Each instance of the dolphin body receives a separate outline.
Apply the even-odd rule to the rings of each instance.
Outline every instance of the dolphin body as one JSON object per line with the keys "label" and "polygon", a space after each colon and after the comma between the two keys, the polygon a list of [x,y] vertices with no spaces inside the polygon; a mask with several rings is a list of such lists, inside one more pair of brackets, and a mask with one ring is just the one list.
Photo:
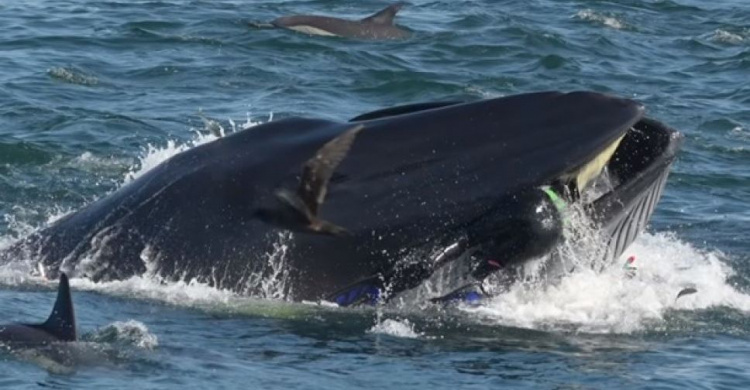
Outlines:
{"label": "dolphin body", "polygon": [[45,322],[40,324],[16,324],[0,325],[0,345],[18,346],[27,347],[46,345],[57,342],[70,342],[77,341],[76,324],[72,299],[68,279],[64,273],[61,273],[57,297],[51,314]]}
{"label": "dolphin body", "polygon": [[[275,295],[294,300],[330,300],[344,288],[344,304],[373,293],[372,280],[390,284],[393,293],[416,286],[449,261],[441,250],[468,237],[467,252],[492,240],[496,267],[521,263],[556,243],[557,237],[551,234],[542,249],[533,234],[517,247],[513,238],[524,233],[518,212],[539,210],[536,204],[524,201],[534,188],[557,181],[562,176],[591,160],[641,120],[644,107],[633,101],[591,92],[540,92],[464,103],[446,102],[410,105],[367,113],[346,122],[305,118],[289,118],[258,125],[175,155],[122,188],[30,235],[0,254],[0,263],[32,258],[48,276],[63,271],[96,280],[122,279],[145,274],[169,280],[198,280],[219,288],[262,297],[270,281],[279,284]],[[280,209],[279,190],[300,187],[300,171],[333,140],[355,127],[358,134],[331,175],[325,199],[316,212],[321,218],[347,230],[346,236],[321,235],[261,217]],[[641,219],[649,217],[667,177],[662,173],[659,192],[641,196],[642,187],[623,185],[627,197],[643,197]],[[631,241],[646,222],[628,217],[617,229],[626,231]],[[618,212],[630,204],[615,196],[604,209]],[[616,256],[630,243],[619,239]],[[509,259],[511,251],[527,253]],[[636,141],[634,150],[644,150]]]}
{"label": "dolphin body", "polygon": [[296,15],[280,17],[272,21],[270,25],[274,27],[287,29],[313,35],[332,36],[371,40],[403,39],[410,36],[410,32],[394,24],[394,19],[399,10],[404,6],[403,2],[395,3],[372,15],[360,20],[347,20],[333,17],[310,15]]}

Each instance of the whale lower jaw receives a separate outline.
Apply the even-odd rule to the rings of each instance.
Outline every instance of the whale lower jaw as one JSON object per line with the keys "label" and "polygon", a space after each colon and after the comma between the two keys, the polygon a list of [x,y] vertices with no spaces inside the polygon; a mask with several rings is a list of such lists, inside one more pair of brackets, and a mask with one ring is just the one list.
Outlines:
{"label": "whale lower jaw", "polygon": [[299,32],[312,35],[327,36],[337,36],[337,35],[329,31],[318,28],[313,26],[305,25],[299,25],[295,26],[287,26],[288,29]]}

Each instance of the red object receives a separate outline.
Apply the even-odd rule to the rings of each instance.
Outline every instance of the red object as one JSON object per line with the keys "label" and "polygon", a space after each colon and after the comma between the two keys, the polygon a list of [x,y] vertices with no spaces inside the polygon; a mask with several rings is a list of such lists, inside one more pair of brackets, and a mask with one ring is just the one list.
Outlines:
{"label": "red object", "polygon": [[630,265],[631,264],[636,260],[636,257],[634,256],[629,256],[631,257],[628,257],[627,261]]}

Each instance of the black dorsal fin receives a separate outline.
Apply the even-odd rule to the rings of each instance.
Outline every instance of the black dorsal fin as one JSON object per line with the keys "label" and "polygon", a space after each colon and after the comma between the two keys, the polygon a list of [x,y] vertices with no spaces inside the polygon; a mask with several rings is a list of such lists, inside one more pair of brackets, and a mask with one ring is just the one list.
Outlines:
{"label": "black dorsal fin", "polygon": [[61,273],[60,278],[57,298],[53,308],[52,312],[46,322],[37,326],[36,327],[54,336],[62,341],[77,341],[77,336],[74,309],[68,278],[65,273]]}
{"label": "black dorsal fin", "polygon": [[387,25],[393,25],[393,21],[395,17],[398,12],[405,4],[404,2],[399,2],[392,4],[376,13],[361,20],[363,22],[367,22],[376,24]]}

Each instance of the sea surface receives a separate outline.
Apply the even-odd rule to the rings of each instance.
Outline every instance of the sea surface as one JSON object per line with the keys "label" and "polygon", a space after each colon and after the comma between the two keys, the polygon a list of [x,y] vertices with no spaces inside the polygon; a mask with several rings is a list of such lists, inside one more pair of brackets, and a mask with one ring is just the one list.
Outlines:
{"label": "sea surface", "polygon": [[[647,113],[684,133],[684,145],[648,230],[623,255],[636,255],[637,276],[625,278],[619,263],[600,271],[580,270],[541,290],[517,286],[481,306],[446,309],[411,305],[351,310],[238,296],[189,281],[165,284],[147,277],[101,283],[75,277],[71,282],[82,341],[59,350],[0,351],[0,388],[281,388],[286,389],[483,388],[586,389],[613,388],[750,388],[750,2],[743,0],[412,0],[396,19],[415,33],[410,40],[373,42],[311,36],[282,30],[250,28],[249,21],[267,21],[284,14],[314,13],[359,19],[389,4],[376,0],[178,1],[2,0],[0,10],[0,248],[110,192],[178,152],[213,139],[210,128],[238,131],[275,119],[299,115],[341,120],[386,106],[434,100],[487,98],[541,90],[595,90],[638,100],[647,107]],[[49,314],[57,285],[11,266],[0,267],[0,323],[41,321]],[[676,300],[676,293],[689,285],[699,292]],[[53,357],[67,355],[64,365]]]}

